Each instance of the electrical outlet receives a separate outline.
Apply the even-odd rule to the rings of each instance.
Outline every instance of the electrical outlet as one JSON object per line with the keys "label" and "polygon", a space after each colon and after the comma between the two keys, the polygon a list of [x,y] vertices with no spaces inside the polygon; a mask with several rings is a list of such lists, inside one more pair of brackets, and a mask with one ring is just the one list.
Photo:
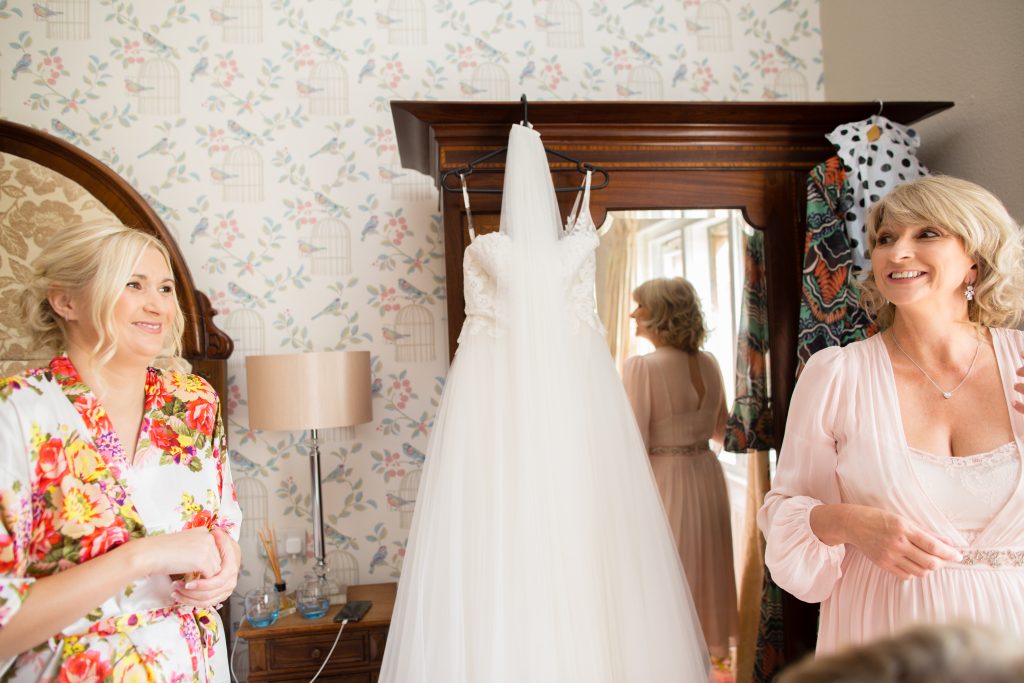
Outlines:
{"label": "electrical outlet", "polygon": [[[283,528],[276,532],[276,553],[278,557],[301,555],[304,553],[306,545],[305,533],[303,530],[294,528]],[[266,551],[262,544],[257,544],[258,555],[262,558],[266,558]]]}

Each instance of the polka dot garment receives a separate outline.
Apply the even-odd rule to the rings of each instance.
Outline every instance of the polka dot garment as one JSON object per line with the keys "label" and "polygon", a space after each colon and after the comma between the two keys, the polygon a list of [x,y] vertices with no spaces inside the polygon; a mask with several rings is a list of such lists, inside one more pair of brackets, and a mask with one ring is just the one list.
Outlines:
{"label": "polka dot garment", "polygon": [[915,129],[891,121],[885,117],[876,115],[865,120],[841,125],[825,137],[834,145],[847,173],[847,181],[851,186],[854,201],[845,214],[846,229],[851,241],[855,271],[870,268],[867,244],[865,219],[870,206],[900,184],[927,175],[928,171],[915,156],[920,141]]}

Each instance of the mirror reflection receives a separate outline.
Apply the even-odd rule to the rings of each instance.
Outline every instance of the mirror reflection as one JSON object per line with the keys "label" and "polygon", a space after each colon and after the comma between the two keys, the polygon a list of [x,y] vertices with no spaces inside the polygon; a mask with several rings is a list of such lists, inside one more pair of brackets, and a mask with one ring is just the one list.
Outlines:
{"label": "mirror reflection", "polygon": [[[744,257],[748,238],[755,234],[738,210],[724,209],[611,211],[604,226],[598,254],[597,303],[608,332],[609,346],[622,376],[648,450],[662,500],[680,554],[709,649],[718,670],[732,670],[738,652],[743,604],[737,599],[750,540],[756,541],[756,531],[748,522],[748,465],[746,453],[731,453],[723,449],[726,414],[735,397],[736,349],[744,289]],[[750,614],[756,614],[759,598],[757,591],[740,596]]]}

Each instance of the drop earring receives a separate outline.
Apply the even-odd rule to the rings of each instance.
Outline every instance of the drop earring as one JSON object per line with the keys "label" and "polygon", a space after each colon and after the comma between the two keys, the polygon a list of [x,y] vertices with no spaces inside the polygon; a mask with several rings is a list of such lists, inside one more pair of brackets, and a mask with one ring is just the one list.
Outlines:
{"label": "drop earring", "polygon": [[965,297],[968,302],[973,301],[974,297],[974,288],[973,284],[967,284],[965,291]]}

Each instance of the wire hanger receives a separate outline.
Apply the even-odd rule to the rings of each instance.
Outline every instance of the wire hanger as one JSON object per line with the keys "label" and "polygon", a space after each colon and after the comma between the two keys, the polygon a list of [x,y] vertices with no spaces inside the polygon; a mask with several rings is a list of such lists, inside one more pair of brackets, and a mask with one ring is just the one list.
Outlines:
{"label": "wire hanger", "polygon": [[[508,148],[505,146],[487,153],[475,159],[465,166],[448,170],[441,176],[440,185],[447,192],[500,194],[503,190],[499,188],[485,188],[471,189],[465,187],[465,177],[477,173],[504,173],[504,168],[476,168],[481,164],[506,153]],[[599,190],[607,187],[609,180],[609,174],[605,169],[577,159],[558,151],[545,146],[544,149],[547,154],[575,164],[577,172],[585,176],[588,171],[603,176],[601,183],[592,185],[591,190]],[[527,97],[524,93],[521,98],[522,110],[522,126],[532,127],[528,119],[528,106]],[[555,192],[578,192],[584,189],[582,184],[569,187],[556,187]],[[447,179],[453,176],[461,182],[456,186],[447,185]]]}

